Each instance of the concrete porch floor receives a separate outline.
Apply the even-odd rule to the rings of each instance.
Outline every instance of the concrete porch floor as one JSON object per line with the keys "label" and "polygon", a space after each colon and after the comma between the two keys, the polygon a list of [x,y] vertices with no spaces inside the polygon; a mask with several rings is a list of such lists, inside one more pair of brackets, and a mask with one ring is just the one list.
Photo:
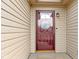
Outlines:
{"label": "concrete porch floor", "polygon": [[38,53],[30,54],[32,55],[28,58],[31,59],[72,59],[65,53],[54,53],[48,52],[50,53],[45,52],[47,53]]}

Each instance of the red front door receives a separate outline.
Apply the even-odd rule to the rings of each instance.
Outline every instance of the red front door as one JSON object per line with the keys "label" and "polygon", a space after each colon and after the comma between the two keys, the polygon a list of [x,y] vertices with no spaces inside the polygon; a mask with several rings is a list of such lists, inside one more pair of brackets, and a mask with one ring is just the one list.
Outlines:
{"label": "red front door", "polygon": [[41,10],[37,10],[36,13],[36,50],[55,50],[55,11],[49,11]]}

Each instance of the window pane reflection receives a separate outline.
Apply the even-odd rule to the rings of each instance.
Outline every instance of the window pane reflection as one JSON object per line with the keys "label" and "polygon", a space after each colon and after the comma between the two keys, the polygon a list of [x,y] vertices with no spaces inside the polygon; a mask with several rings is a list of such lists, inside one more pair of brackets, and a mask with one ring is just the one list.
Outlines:
{"label": "window pane reflection", "polygon": [[40,15],[40,19],[38,21],[38,26],[44,29],[47,29],[53,26],[53,20],[52,19],[54,18],[51,17],[52,13],[45,13],[47,12],[43,13],[41,11]]}

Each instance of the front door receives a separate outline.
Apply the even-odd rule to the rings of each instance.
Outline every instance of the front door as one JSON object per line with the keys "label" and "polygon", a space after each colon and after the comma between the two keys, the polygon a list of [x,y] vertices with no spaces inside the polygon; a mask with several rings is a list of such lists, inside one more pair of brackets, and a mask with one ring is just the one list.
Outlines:
{"label": "front door", "polygon": [[55,50],[55,11],[51,11],[41,10],[37,10],[36,13],[36,50]]}

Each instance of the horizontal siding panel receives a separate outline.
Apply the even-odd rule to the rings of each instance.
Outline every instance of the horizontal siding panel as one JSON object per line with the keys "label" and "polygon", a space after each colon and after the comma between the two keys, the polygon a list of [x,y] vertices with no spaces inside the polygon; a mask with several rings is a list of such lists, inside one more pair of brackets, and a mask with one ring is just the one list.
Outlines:
{"label": "horizontal siding panel", "polygon": [[12,26],[8,27],[10,26],[4,26],[3,25],[2,30],[3,28],[2,33],[11,32],[28,32],[30,30],[27,28],[25,28]]}
{"label": "horizontal siding panel", "polygon": [[27,36],[29,34],[23,33],[10,33],[6,34],[2,34],[2,41],[12,40],[18,38],[23,37],[25,34]]}
{"label": "horizontal siding panel", "polygon": [[2,6],[1,10],[2,16],[1,15],[2,20],[1,27],[2,25],[1,29],[2,33],[1,32],[2,41],[1,39],[2,44],[1,42],[2,48],[1,47],[2,51],[1,54],[2,52],[2,59],[27,59],[29,55],[30,51],[30,7],[28,2],[26,1],[28,0],[2,0],[1,3],[2,1]]}
{"label": "horizontal siding panel", "polygon": [[77,3],[78,4],[77,0],[75,0],[68,6],[67,11],[67,30],[66,28],[67,32],[67,39],[66,43],[67,41],[67,47],[66,45],[67,49],[67,53],[74,59],[78,59],[78,10],[77,5],[78,7]]}
{"label": "horizontal siding panel", "polygon": [[[16,44],[20,43],[25,40],[27,39],[28,42],[28,38],[25,39],[23,38],[27,36],[24,36],[20,38],[16,38],[18,39],[16,40],[4,41],[6,42],[2,43],[2,49],[7,49],[5,48],[11,47]],[[6,44],[5,46],[3,45]]]}

